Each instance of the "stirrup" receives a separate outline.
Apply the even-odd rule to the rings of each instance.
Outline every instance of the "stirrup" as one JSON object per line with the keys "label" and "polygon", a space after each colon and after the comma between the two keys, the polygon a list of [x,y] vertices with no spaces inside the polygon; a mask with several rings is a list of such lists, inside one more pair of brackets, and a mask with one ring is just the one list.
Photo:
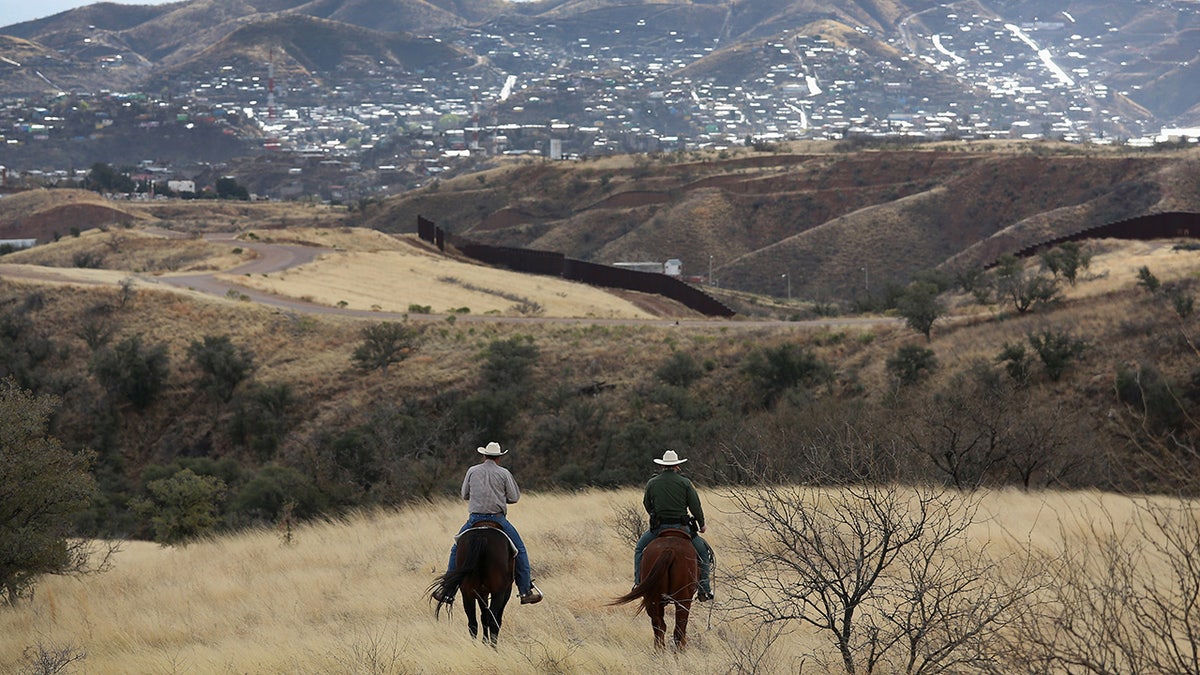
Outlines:
{"label": "stirrup", "polygon": [[540,590],[536,585],[532,584],[528,593],[520,595],[520,604],[524,605],[527,604],[535,604],[541,601],[544,596]]}
{"label": "stirrup", "polygon": [[440,589],[433,592],[432,596],[434,600],[441,604],[452,605],[457,591],[447,591]]}
{"label": "stirrup", "polygon": [[707,592],[702,590],[697,593],[697,602],[705,602],[713,600],[714,596],[711,591]]}

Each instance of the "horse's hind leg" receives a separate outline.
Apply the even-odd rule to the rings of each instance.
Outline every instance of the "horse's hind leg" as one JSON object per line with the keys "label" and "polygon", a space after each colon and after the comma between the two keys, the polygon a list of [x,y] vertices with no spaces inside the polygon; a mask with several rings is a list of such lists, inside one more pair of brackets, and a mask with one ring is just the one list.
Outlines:
{"label": "horse's hind leg", "polygon": [[650,618],[654,633],[654,640],[655,648],[660,650],[665,649],[666,624],[665,619],[665,603],[661,600],[657,600],[652,602],[648,602],[646,606],[646,611]]}
{"label": "horse's hind leg", "polygon": [[484,642],[495,647],[498,636],[498,632],[499,628],[494,611],[495,609],[495,604],[494,599],[486,605],[481,601],[481,609],[483,628]]}
{"label": "horse's hind leg", "polygon": [[681,651],[686,645],[687,641],[686,631],[690,614],[691,601],[681,601],[676,604],[674,633],[673,635],[675,647]]}
{"label": "horse's hind leg", "polygon": [[483,617],[484,621],[484,628],[485,640],[495,647],[498,640],[498,634],[502,624],[503,614],[507,598],[501,598],[498,594],[492,596],[488,613]]}
{"label": "horse's hind leg", "polygon": [[468,626],[470,634],[473,638],[477,637],[479,628],[476,610],[476,602],[475,598],[464,593],[463,596],[463,606],[468,619]]}

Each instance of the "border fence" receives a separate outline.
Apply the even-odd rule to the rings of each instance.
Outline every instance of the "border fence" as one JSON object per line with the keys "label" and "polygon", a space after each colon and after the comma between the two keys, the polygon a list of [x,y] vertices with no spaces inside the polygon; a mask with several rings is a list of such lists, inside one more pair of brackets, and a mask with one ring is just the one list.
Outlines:
{"label": "border fence", "polygon": [[[1015,257],[1026,257],[1034,254],[1043,249],[1064,243],[1089,239],[1108,238],[1134,240],[1144,240],[1182,238],[1200,238],[1200,213],[1180,212],[1162,212],[1122,220],[1096,226],[1088,227],[1072,233],[1045,240],[1014,252]],[[989,267],[996,264],[998,257],[984,266]]]}
{"label": "border fence", "polygon": [[502,266],[519,272],[555,276],[596,286],[658,294],[676,301],[707,316],[730,317],[735,314],[730,308],[698,288],[673,277],[658,273],[642,272],[570,258],[559,252],[487,245],[445,231],[427,218],[417,216],[418,236],[444,252],[447,243],[467,257],[489,264]]}

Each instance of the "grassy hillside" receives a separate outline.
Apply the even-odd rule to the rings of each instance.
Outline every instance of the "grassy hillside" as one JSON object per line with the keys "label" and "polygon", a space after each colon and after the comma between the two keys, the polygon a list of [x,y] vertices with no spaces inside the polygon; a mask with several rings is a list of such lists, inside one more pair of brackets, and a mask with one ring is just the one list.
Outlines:
{"label": "grassy hillside", "polygon": [[[629,484],[645,475],[640,465],[666,447],[704,451],[710,480],[722,474],[720,458],[732,451],[796,454],[839,427],[855,428],[872,456],[908,455],[901,465],[934,481],[948,478],[930,459],[940,440],[897,423],[935,416],[940,398],[989,372],[1003,391],[980,394],[1012,414],[1044,422],[1071,438],[1062,458],[1073,470],[1046,469],[1031,479],[1036,485],[1128,486],[1129,440],[1111,427],[1115,413],[1141,400],[1117,385],[1133,373],[1179,392],[1178,411],[1191,410],[1188,380],[1195,358],[1185,342],[1195,317],[1179,318],[1166,291],[1153,296],[1138,284],[1137,268],[1146,267],[1182,298],[1189,293],[1200,253],[1165,243],[1097,242],[1091,264],[1058,302],[1021,315],[1005,304],[982,306],[961,291],[941,298],[951,315],[936,322],[930,343],[891,317],[837,317],[808,323],[735,321],[650,321],[625,299],[583,321],[556,321],[555,302],[583,308],[584,295],[540,277],[519,280],[510,273],[403,253],[404,244],[375,234],[389,251],[348,230],[275,231],[243,242],[248,250],[274,236],[324,243],[330,252],[307,266],[280,273],[219,276],[232,290],[217,297],[166,284],[173,276],[243,263],[247,251],[185,238],[166,256],[163,239],[118,230],[92,233],[5,257],[5,261],[64,265],[57,268],[7,267],[0,297],[5,327],[6,372],[35,392],[54,393],[64,400],[55,430],[69,446],[99,449],[113,501],[91,526],[144,528],[121,505],[143,491],[146,472],[179,470],[180,462],[235,461],[246,473],[228,477],[235,492],[265,466],[284,465],[317,489],[310,510],[399,501],[453,489],[465,461],[458,450],[496,439],[526,449],[517,464],[533,488]],[[154,400],[141,408],[95,374],[95,361],[136,339],[144,353],[161,348],[170,362]],[[403,318],[369,310],[404,312],[413,297],[441,312],[466,305],[470,312],[407,316],[417,347],[387,371],[357,369],[352,358],[367,325]],[[249,353],[253,368],[228,400],[212,399],[190,350],[205,338],[223,336]],[[1028,340],[1047,334],[1086,342],[1061,375],[1048,375]],[[913,386],[899,386],[891,365],[902,347],[930,350],[937,364]],[[503,308],[493,317],[482,304],[502,292],[545,302],[545,315],[525,318]],[[1023,347],[1029,382],[1019,388],[1010,384],[1002,354],[1010,345]],[[83,270],[70,265],[89,246],[105,259],[141,270]],[[256,286],[291,297],[295,307],[267,307],[244,298]],[[986,485],[1017,480],[1001,462],[976,478]],[[1193,430],[1167,406],[1165,424],[1188,439]],[[807,311],[796,301],[763,310],[781,313]],[[229,512],[228,525],[263,517]],[[807,471],[845,471],[816,461]],[[1072,415],[1055,417],[1056,406],[1066,404]],[[435,287],[452,295],[435,301]]]}
{"label": "grassy hillside", "polygon": [[[738,481],[737,457],[817,482],[871,477],[970,486],[1010,486],[1193,491],[1195,428],[1195,278],[1200,261],[1192,242],[1088,242],[1089,264],[1070,285],[1059,277],[1057,299],[1020,312],[995,278],[970,290],[933,276],[942,310],[929,339],[904,325],[900,311],[839,317],[826,297],[809,295],[795,270],[792,300],[781,299],[787,280],[761,262],[755,268],[776,297],[730,294],[742,315],[731,321],[706,321],[627,293],[619,297],[546,277],[526,277],[438,254],[413,239],[346,227],[344,210],[295,205],[164,202],[120,205],[129,220],[0,258],[0,374],[62,402],[52,430],[69,447],[94,449],[104,498],[79,522],[83,532],[155,537],[149,521],[132,507],[153,481],[191,470],[220,477],[228,489],[220,530],[278,520],[283,503],[264,501],[264,485],[297,499],[305,517],[452,493],[467,462],[460,451],[494,440],[523,450],[513,463],[532,490],[627,486],[645,479],[644,462],[668,448],[703,453],[702,478],[715,484]],[[1153,157],[1044,164],[1035,154],[969,156],[935,152],[781,155],[748,149],[709,176],[692,175],[672,217],[654,213],[626,237],[609,237],[604,219],[580,220],[576,232],[549,221],[532,228],[505,219],[532,209],[518,191],[544,180],[546,197],[572,172],[611,172],[612,195],[598,178],[591,213],[655,208],[648,195],[676,195],[661,172],[635,178],[640,163],[628,159],[571,166],[519,165],[397,201],[396,210],[440,204],[471,211],[476,197],[498,208],[472,235],[520,233],[534,242],[549,239],[648,242],[687,222],[699,234],[708,215],[735,210],[742,193],[725,193],[728,184],[759,186],[769,195],[798,171],[839,186],[875,159],[874,177],[885,183],[923,161],[928,171],[970,184],[997,166],[1019,166],[1040,176],[1172,176],[1157,183],[1180,204],[1189,176],[1183,164],[1156,165]],[[914,214],[885,228],[853,228],[851,215],[822,226],[841,257],[887,248],[898,261],[956,249]],[[398,323],[408,341],[388,368],[354,359],[369,343],[363,330],[385,321]],[[51,190],[0,200],[0,223],[20,224],[60,208]],[[200,356],[225,340],[240,367],[210,373]],[[150,396],[134,399],[123,373],[137,372],[158,363]],[[750,268],[805,234],[742,255]],[[1019,264],[1019,279],[1051,279],[1037,259]],[[875,267],[859,268],[854,283],[886,284]],[[64,190],[63,197],[108,215],[105,205]],[[505,212],[495,182],[517,190]]]}
{"label": "grassy hillside", "polygon": [[[742,568],[750,562],[738,542],[762,535],[746,529],[752,524],[723,491],[702,485],[711,542],[718,554],[713,605],[694,605],[688,650],[679,654],[655,654],[648,620],[629,606],[611,607],[606,603],[630,588],[631,540],[620,524],[627,510],[640,508],[640,491],[527,492],[510,512],[530,551],[534,576],[547,599],[536,606],[509,605],[496,651],[471,641],[459,601],[449,616],[436,617],[424,590],[443,568],[451,537],[465,516],[462,502],[443,500],[284,529],[254,530],[169,549],[136,542],[126,544],[110,572],[80,579],[48,578],[33,600],[0,612],[0,669],[13,673],[46,653],[79,657],[67,671],[102,675],[131,672],[386,673],[532,672],[541,673],[755,672],[837,672],[841,665],[829,635],[797,623],[775,640],[762,621],[736,608]],[[1136,500],[1087,492],[1020,493],[1004,491],[959,497],[979,506],[960,542],[971,559],[1011,560],[1008,573],[1032,574],[1014,561],[1058,556],[1063,547],[1098,562],[1104,559],[1094,529],[1110,531],[1129,551],[1144,543]],[[1035,654],[1036,645],[1011,646],[1025,627],[1012,622],[987,641],[988,659],[1004,668],[1004,658]],[[1159,577],[1164,600],[1174,601],[1171,571],[1162,560],[1141,570]],[[888,567],[884,577],[902,574],[900,565]],[[1150,640],[1142,647],[1148,654],[1157,646]]]}
{"label": "grassy hillside", "polygon": [[[110,573],[78,580],[47,579],[32,600],[0,613],[0,670],[28,668],[38,659],[78,656],[81,672],[184,670],[199,672],[488,672],[827,671],[840,666],[829,638],[804,625],[777,636],[745,602],[769,597],[747,552],[766,532],[748,488],[765,475],[810,485],[946,485],[941,509],[970,514],[962,540],[938,562],[1011,586],[1005,595],[1045,601],[1053,613],[1008,620],[985,640],[986,654],[1057,658],[1052,649],[1088,649],[1106,639],[1087,630],[1137,618],[1110,613],[1143,601],[1100,583],[1123,575],[1152,601],[1184,592],[1189,574],[1146,592],[1137,571],[1186,569],[1176,554],[1196,539],[1190,502],[1160,501],[1169,509],[1144,511],[1118,491],[1197,494],[1195,295],[1200,253],[1191,241],[1088,241],[1089,263],[1056,300],[1019,313],[1008,299],[951,289],[938,295],[947,313],[936,321],[929,341],[891,316],[830,317],[814,321],[696,320],[488,315],[465,285],[582,303],[561,287],[436,255],[418,243],[346,227],[252,228],[255,221],[337,223],[338,213],[307,207],[172,204],[140,207],[131,221],[0,258],[0,374],[61,401],[50,431],[70,449],[94,449],[100,498],[77,522],[80,532],[133,538]],[[507,462],[527,494],[511,513],[529,545],[545,604],[511,608],[499,651],[471,646],[460,615],[436,621],[424,596],[464,511],[452,496],[477,447],[490,439],[513,450]],[[639,486],[665,448],[678,450],[703,491],[719,562],[717,604],[693,616],[692,649],[676,658],[653,654],[646,618],[604,604],[628,588],[630,512],[637,511]],[[147,542],[158,535],[138,500],[156,499],[152,482],[177,480],[185,469],[220,481],[219,525],[187,547],[161,548]],[[381,319],[399,322],[412,340],[402,360],[385,369],[356,367],[354,355]],[[195,353],[223,337],[248,366],[244,377],[217,388]],[[439,306],[471,303],[470,313],[400,315],[360,308],[414,297]],[[290,272],[228,273],[270,260],[275,245],[321,254]],[[742,293],[741,303],[777,317],[820,313],[809,299],[775,302]],[[123,377],[153,360],[162,357],[151,396],[132,398]],[[786,495],[785,504],[838,504],[840,490],[813,487]],[[56,207],[34,196],[13,203],[23,218]],[[1043,619],[1071,611],[1078,634],[1046,632],[1064,624]],[[919,565],[901,565],[890,581],[907,590]],[[252,301],[255,286],[280,294],[273,306]],[[902,598],[884,588],[872,612]],[[1039,260],[1018,265],[1022,277],[1039,273]],[[80,256],[102,260],[101,269],[76,267]],[[435,284],[462,293],[434,301]],[[234,292],[205,292],[214,276]],[[1027,672],[1034,663],[1005,663],[1000,670]],[[1147,645],[1170,630],[1135,635]],[[959,596],[969,607],[983,607],[982,596]],[[417,272],[427,263],[454,271]],[[845,510],[815,506],[829,518]],[[1083,601],[1110,598],[1107,609]]]}
{"label": "grassy hillside", "polygon": [[708,276],[709,266],[723,287],[782,297],[781,274],[790,273],[794,295],[843,301],[871,290],[862,286],[864,267],[875,280],[875,292],[906,284],[918,272],[952,264],[958,269],[992,262],[996,251],[1018,250],[1059,234],[1154,212],[1199,210],[1195,151],[1136,153],[1044,143],[945,144],[855,152],[852,145],[796,143],[777,147],[643,157],[625,165],[596,162],[568,163],[521,163],[429,185],[388,201],[366,224],[389,231],[414,231],[418,214],[435,221],[446,230],[488,243],[546,249],[595,262],[682,259],[686,275]]}

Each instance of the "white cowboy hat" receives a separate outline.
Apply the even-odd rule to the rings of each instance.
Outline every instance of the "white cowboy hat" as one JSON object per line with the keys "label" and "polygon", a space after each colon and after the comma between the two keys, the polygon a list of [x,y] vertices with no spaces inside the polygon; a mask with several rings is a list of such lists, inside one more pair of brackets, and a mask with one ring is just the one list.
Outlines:
{"label": "white cowboy hat", "polygon": [[675,451],[667,450],[661,459],[655,458],[653,461],[657,464],[665,466],[674,466],[689,461],[686,459],[679,459],[677,454]]}
{"label": "white cowboy hat", "polygon": [[496,457],[501,456],[507,453],[507,450],[502,450],[499,444],[493,441],[488,443],[487,447],[478,447],[477,450],[480,454],[491,457]]}

